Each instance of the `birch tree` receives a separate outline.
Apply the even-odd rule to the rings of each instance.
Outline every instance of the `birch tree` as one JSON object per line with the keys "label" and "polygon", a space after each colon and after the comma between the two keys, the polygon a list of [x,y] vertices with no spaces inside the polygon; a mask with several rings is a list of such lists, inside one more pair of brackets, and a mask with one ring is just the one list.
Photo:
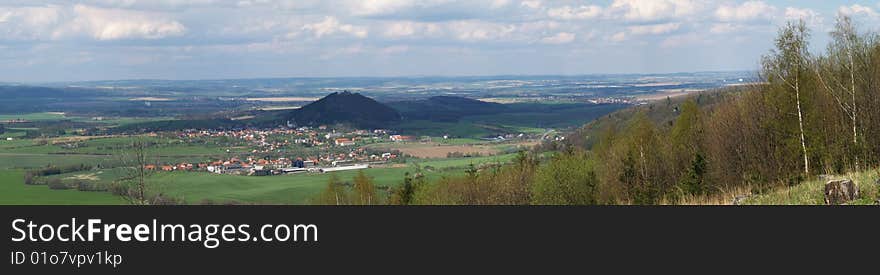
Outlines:
{"label": "birch tree", "polygon": [[[859,35],[850,17],[845,15],[840,15],[837,19],[834,31],[830,32],[832,40],[828,47],[827,57],[818,59],[814,66],[814,70],[821,87],[833,97],[839,107],[850,121],[853,149],[859,150],[859,120],[860,109],[859,99],[864,92],[861,85],[857,84],[864,81],[869,60],[869,52],[870,48],[865,39]],[[856,171],[860,169],[858,154],[854,154]]]}
{"label": "birch tree", "polygon": [[810,170],[809,155],[808,155],[804,125],[805,118],[802,103],[803,83],[808,72],[808,63],[810,59],[808,49],[808,41],[810,34],[803,19],[796,22],[791,22],[781,29],[779,35],[776,40],[776,49],[772,51],[770,55],[764,58],[764,66],[765,74],[769,78],[768,82],[772,84],[780,84],[784,86],[786,91],[794,94],[794,102],[796,106],[796,113],[798,124],[798,132],[801,150],[804,164],[803,168],[805,174],[810,175]]}

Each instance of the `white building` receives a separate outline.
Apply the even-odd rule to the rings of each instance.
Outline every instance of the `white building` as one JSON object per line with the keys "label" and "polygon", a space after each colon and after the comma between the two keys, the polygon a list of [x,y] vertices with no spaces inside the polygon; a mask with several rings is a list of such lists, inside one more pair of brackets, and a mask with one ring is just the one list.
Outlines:
{"label": "white building", "polygon": [[365,164],[357,164],[359,165],[348,166],[338,167],[326,168],[322,168],[318,170],[322,173],[334,172],[343,171],[358,170],[365,169],[369,168],[369,165]]}

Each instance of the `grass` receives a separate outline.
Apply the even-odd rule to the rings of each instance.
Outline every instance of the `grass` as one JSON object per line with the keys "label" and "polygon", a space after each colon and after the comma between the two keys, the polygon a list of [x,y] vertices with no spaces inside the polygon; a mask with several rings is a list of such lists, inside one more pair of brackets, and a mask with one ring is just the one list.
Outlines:
{"label": "grass", "polygon": [[444,139],[441,137],[435,137],[431,140],[438,143],[446,145],[470,145],[487,144],[491,142],[485,140],[472,138],[454,138]]}
{"label": "grass", "polygon": [[[233,202],[263,204],[306,204],[326,187],[331,174],[305,174],[261,177],[221,175],[205,173],[187,172],[170,172],[155,174],[150,180],[157,188],[157,192],[183,199],[189,204],[198,204],[206,200],[210,200],[216,203]],[[363,171],[369,176],[373,178],[376,186],[395,186],[402,183],[405,173],[412,170],[404,168],[372,168]],[[357,171],[345,171],[333,173],[343,182],[351,182]],[[445,174],[439,173],[427,173],[429,180],[435,180]]]}
{"label": "grass", "polygon": [[8,114],[0,115],[0,121],[20,119],[31,121],[45,121],[70,120],[80,122],[91,122],[112,125],[125,125],[143,122],[173,120],[173,117],[107,117],[101,120],[96,120],[90,117],[69,116],[60,113],[46,112],[40,113],[18,114]]}
{"label": "grass", "polygon": [[495,163],[499,162],[504,163],[508,162],[514,158],[517,154],[508,154],[504,155],[468,158],[446,159],[426,160],[422,161],[418,160],[410,160],[409,163],[418,163],[421,167],[430,166],[438,169],[442,168],[461,167],[466,167],[471,164],[478,165],[484,163]]}
{"label": "grass", "polygon": [[[305,174],[262,177],[221,175],[193,172],[172,172],[170,173],[160,173],[152,177],[151,181],[157,186],[158,192],[175,197],[182,198],[189,204],[197,204],[205,200],[209,200],[219,203],[230,201],[246,203],[267,204],[306,204],[325,188],[331,174]],[[432,181],[444,176],[463,175],[464,168],[471,163],[481,163],[499,161],[507,161],[513,158],[513,154],[504,156],[492,157],[423,161],[418,163],[423,167],[430,166],[437,168],[448,168],[443,171],[425,171],[426,176]],[[413,171],[413,166],[406,168],[374,168],[363,170],[368,176],[372,177],[376,186],[396,186],[402,183],[405,173]],[[358,171],[345,171],[334,173],[342,182],[350,182]]]}
{"label": "grass", "polygon": [[[218,203],[228,202],[262,204],[306,204],[325,188],[331,174],[303,174],[265,177],[220,175],[203,172],[158,172],[150,177],[149,182],[154,188],[153,193],[161,193],[165,195],[183,199],[187,204],[198,204],[208,200]],[[464,170],[470,163],[477,164],[491,162],[506,162],[513,158],[512,154],[499,156],[474,158],[429,160],[417,162],[423,167],[431,166],[435,169],[423,170],[429,181],[433,181],[445,176],[459,176],[464,174]],[[414,164],[404,168],[374,168],[363,170],[367,175],[373,178],[375,186],[396,186],[402,183],[405,173],[414,171]],[[53,176],[49,178],[59,178],[65,181],[71,180],[82,181],[88,179],[93,182],[104,184],[110,183],[121,174],[119,169],[105,169],[97,171],[86,171]],[[345,171],[333,173],[343,182],[351,182],[357,171]]]}
{"label": "grass", "polygon": [[[120,161],[126,149],[130,145],[134,138],[128,137],[112,137],[108,138],[98,138],[80,142],[85,146],[68,150],[60,145],[39,145],[33,140],[16,140],[10,141],[0,140],[0,169],[7,168],[27,168],[42,167],[50,164],[55,165],[64,165],[84,163],[93,165],[98,164],[112,164]],[[157,146],[148,149],[149,154],[159,156],[161,161],[166,162],[191,161],[205,161],[222,157],[228,155],[225,148],[186,144],[166,139],[144,137],[139,139],[161,143]],[[245,149],[235,149],[233,153],[237,153]]]}
{"label": "grass", "polygon": [[44,113],[17,114],[11,115],[0,115],[0,121],[20,119],[24,120],[35,121],[58,120],[67,118],[62,114],[58,113],[52,113],[46,112]]}
{"label": "grass", "polygon": [[17,138],[21,138],[25,136],[27,132],[19,130],[15,130],[7,128],[3,134],[0,134],[0,142],[4,142],[7,137]]}
{"label": "grass", "polygon": [[0,153],[0,171],[5,168],[10,168],[14,169],[44,167],[48,165],[63,166],[69,165],[84,164],[96,165],[99,164],[108,164],[114,160],[113,157],[88,155],[59,155],[37,154],[18,154]]}
{"label": "grass", "polygon": [[[795,186],[782,188],[763,194],[756,195],[749,198],[745,201],[745,204],[752,205],[824,205],[824,187],[827,180],[811,180]],[[851,179],[858,184],[860,192],[860,198],[850,203],[852,205],[873,205],[875,200],[878,199],[878,185],[874,183],[878,178],[878,170],[867,172],[853,173],[843,176],[835,176],[830,179]]]}
{"label": "grass", "polygon": [[23,182],[23,172],[19,170],[0,170],[0,205],[111,205],[125,203],[122,199],[107,192],[85,192],[74,190],[51,190],[47,186],[33,185],[25,185]]}
{"label": "grass", "polygon": [[[875,183],[880,176],[880,170],[834,176],[828,179],[818,179],[807,181],[795,186],[787,187],[779,187],[760,194],[752,194],[751,186],[745,186],[732,190],[727,190],[721,193],[710,196],[691,196],[682,198],[674,204],[683,205],[731,205],[736,197],[745,197],[741,204],[748,205],[824,205],[824,187],[827,180],[851,179],[860,186],[860,198],[850,203],[850,205],[873,205],[880,196],[880,187]],[[662,204],[673,204],[669,201]]]}

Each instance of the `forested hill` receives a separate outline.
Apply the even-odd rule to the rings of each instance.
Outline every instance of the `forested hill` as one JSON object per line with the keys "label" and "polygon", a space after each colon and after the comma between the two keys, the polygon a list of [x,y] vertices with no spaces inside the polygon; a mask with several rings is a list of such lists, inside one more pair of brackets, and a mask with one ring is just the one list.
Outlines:
{"label": "forested hill", "polygon": [[396,110],[392,108],[360,94],[347,92],[332,93],[321,99],[295,110],[289,112],[286,116],[290,121],[302,126],[311,126],[325,124],[350,124],[357,127],[370,128],[383,128],[391,124],[401,120],[401,116]]}
{"label": "forested hill", "polygon": [[423,100],[407,101],[397,102],[393,103],[394,108],[401,112],[404,118],[408,120],[454,121],[456,121],[465,116],[474,115],[494,114],[504,112],[510,109],[503,104],[487,102],[461,97],[447,96],[436,96]]}
{"label": "forested hill", "polygon": [[602,132],[611,129],[618,131],[625,130],[627,123],[637,115],[642,114],[649,120],[663,130],[667,130],[673,126],[674,122],[681,113],[683,104],[690,100],[703,110],[709,110],[735,97],[740,96],[742,92],[758,89],[758,83],[746,86],[728,87],[705,91],[682,97],[675,97],[653,102],[643,105],[637,105],[608,114],[586,124],[566,136],[565,144],[589,150],[598,142]]}

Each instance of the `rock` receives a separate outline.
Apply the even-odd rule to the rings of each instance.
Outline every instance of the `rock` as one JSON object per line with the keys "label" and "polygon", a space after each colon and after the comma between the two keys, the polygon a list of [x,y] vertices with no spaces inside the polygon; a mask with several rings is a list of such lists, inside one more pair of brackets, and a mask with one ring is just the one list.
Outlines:
{"label": "rock", "polygon": [[828,205],[840,205],[845,204],[859,197],[859,186],[851,180],[846,179],[844,180],[836,180],[828,181],[825,186],[825,203]]}

